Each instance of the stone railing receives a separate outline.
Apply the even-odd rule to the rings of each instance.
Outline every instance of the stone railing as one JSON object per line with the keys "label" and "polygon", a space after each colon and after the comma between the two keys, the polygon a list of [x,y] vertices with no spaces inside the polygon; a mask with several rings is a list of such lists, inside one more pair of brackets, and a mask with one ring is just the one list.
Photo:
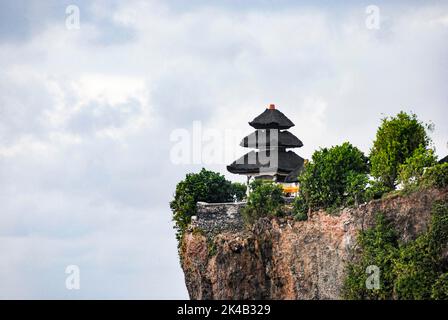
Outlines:
{"label": "stone railing", "polygon": [[244,227],[244,225],[240,211],[246,204],[246,202],[224,203],[215,203],[197,202],[197,216],[192,216],[192,227],[197,228],[208,234],[215,234],[226,231],[234,232],[241,231]]}
{"label": "stone railing", "polygon": [[[197,202],[197,215],[192,217],[191,229],[195,229],[196,228],[204,232],[209,235],[215,235],[221,232],[229,231],[230,232],[237,232],[244,229],[244,223],[241,214],[241,210],[246,204],[246,202],[216,203]],[[294,199],[295,198],[290,198],[284,197],[285,204],[291,205]]]}

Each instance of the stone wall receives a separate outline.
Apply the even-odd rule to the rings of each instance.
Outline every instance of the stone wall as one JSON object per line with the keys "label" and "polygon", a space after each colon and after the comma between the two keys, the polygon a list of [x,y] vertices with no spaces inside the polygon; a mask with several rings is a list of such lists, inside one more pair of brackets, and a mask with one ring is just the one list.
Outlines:
{"label": "stone wall", "polygon": [[192,217],[192,228],[197,228],[209,235],[214,235],[225,231],[236,232],[241,231],[244,227],[244,225],[240,211],[246,204],[246,202],[226,203],[215,203],[197,202],[197,216]]}

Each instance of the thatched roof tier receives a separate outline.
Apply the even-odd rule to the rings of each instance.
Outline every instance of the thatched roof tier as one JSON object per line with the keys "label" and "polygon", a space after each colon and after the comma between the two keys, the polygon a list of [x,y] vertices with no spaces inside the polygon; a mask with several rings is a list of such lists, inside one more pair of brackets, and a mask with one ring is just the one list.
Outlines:
{"label": "thatched roof tier", "polygon": [[299,174],[301,173],[304,168],[304,166],[305,165],[301,164],[288,174],[285,178],[284,182],[291,183],[295,183],[299,182],[298,179]]}
{"label": "thatched roof tier", "polygon": [[280,131],[276,129],[259,129],[247,136],[241,141],[240,146],[245,147],[260,149],[266,149],[272,146],[275,147],[291,148],[295,148],[302,147],[303,143],[295,136],[291,133],[287,131]]}
{"label": "thatched roof tier", "polygon": [[249,124],[256,129],[288,129],[294,126],[294,123],[286,117],[283,113],[276,109],[275,110],[275,105],[271,104],[268,109],[267,109],[261,114],[252,120]]}
{"label": "thatched roof tier", "polygon": [[[286,175],[296,168],[304,163],[304,159],[291,151],[270,150],[259,152],[251,151],[232,163],[231,165],[227,166],[227,170],[232,173],[238,174],[257,175],[265,173],[268,174],[282,174]],[[277,164],[272,164],[269,162],[263,160],[269,160],[269,158],[273,152],[277,152]],[[271,157],[274,157],[273,153]]]}

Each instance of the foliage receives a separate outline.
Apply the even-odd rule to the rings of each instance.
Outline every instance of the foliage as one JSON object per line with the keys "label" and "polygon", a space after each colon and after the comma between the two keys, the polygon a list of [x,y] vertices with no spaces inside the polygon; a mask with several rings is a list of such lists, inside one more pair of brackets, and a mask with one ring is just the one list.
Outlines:
{"label": "foliage", "polygon": [[423,183],[422,181],[423,186],[428,187],[432,187],[443,188],[448,187],[448,163],[444,163],[442,164],[438,164],[432,167],[428,168],[425,172],[423,176]]}
{"label": "foliage", "polygon": [[[392,225],[381,213],[376,216],[376,223],[375,227],[360,233],[358,239],[360,247],[363,249],[362,255],[358,263],[348,264],[348,274],[344,286],[344,294],[346,299],[358,300],[361,299],[391,299],[393,288],[393,275],[392,271],[394,258],[397,254],[397,235]],[[380,288],[368,290],[366,287],[366,281],[368,276],[366,272],[366,268],[372,265],[376,266],[381,270],[380,279]]]}
{"label": "foliage", "polygon": [[399,253],[399,258],[394,263],[394,275],[396,276],[394,289],[396,298],[398,299],[415,300],[426,300],[430,298],[432,285],[437,277],[437,272],[434,263],[435,253],[428,250],[428,237],[425,235],[420,237],[406,246],[402,247]]}
{"label": "foliage", "polygon": [[367,200],[366,189],[369,180],[367,174],[361,173],[349,172],[347,179],[346,193],[347,195],[346,203],[351,204],[358,205],[366,200]]}
{"label": "foliage", "polygon": [[246,185],[241,183],[235,182],[236,183],[231,183],[230,192],[231,195],[233,195],[233,200],[239,202],[237,201],[241,201],[245,198],[247,189]]}
{"label": "foliage", "polygon": [[217,246],[213,239],[207,239],[207,248],[208,256],[211,257],[217,254]]}
{"label": "foliage", "polygon": [[367,159],[359,149],[347,142],[341,145],[333,147],[329,149],[325,148],[317,151],[313,154],[311,162],[307,164],[299,178],[302,193],[307,205],[313,210],[335,206],[339,206],[347,202],[347,196],[349,191],[355,191],[357,197],[359,197],[360,189],[367,178],[368,167],[368,163]]}
{"label": "foliage", "polygon": [[425,169],[434,166],[437,162],[436,157],[433,149],[428,149],[420,146],[414,151],[413,155],[405,160],[405,163],[399,166],[399,171],[398,182],[402,184],[404,188],[408,188],[413,186],[417,186],[421,181],[425,171]]}
{"label": "foliage", "polygon": [[246,224],[252,224],[261,217],[272,216],[280,216],[283,214],[282,207],[284,203],[283,194],[283,190],[281,186],[271,181],[256,179],[250,185],[250,193],[248,197],[246,206],[242,210],[242,217]]}
{"label": "foliage", "polygon": [[376,177],[382,184],[391,189],[395,189],[400,166],[405,163],[407,159],[413,155],[416,149],[421,148],[426,149],[429,145],[431,141],[427,133],[427,129],[432,130],[432,126],[424,124],[418,120],[416,114],[408,114],[402,111],[394,117],[386,118],[382,119],[382,123],[377,132],[373,147],[370,154],[371,172],[372,176]]}
{"label": "foliage", "polygon": [[375,181],[369,181],[369,186],[366,188],[365,195],[366,200],[378,199],[382,198],[383,195],[393,190],[386,186],[382,183],[378,181],[374,180]]}
{"label": "foliage", "polygon": [[191,216],[196,215],[196,203],[199,201],[214,203],[219,202],[224,202],[241,201],[245,193],[245,187],[243,185],[230,182],[221,174],[203,169],[198,173],[191,173],[186,175],[185,179],[177,184],[174,199],[170,202],[170,206],[173,212],[173,221],[175,222],[176,236],[177,240],[180,241],[184,232],[191,221]]}
{"label": "foliage", "polygon": [[448,273],[444,273],[439,277],[435,283],[432,288],[431,298],[437,300],[448,300]]}
{"label": "foliage", "polygon": [[430,299],[432,294],[432,289],[440,275],[441,268],[443,267],[442,254],[448,242],[448,203],[443,203],[437,202],[433,207],[431,224],[428,232],[407,245],[400,248],[400,252],[399,259],[395,260],[394,270],[396,277],[394,292],[397,299]]}
{"label": "foliage", "polygon": [[[421,235],[416,239],[405,244],[398,243],[395,229],[380,213],[377,217],[376,226],[360,233],[359,242],[362,252],[360,259],[348,265],[348,271],[344,286],[344,295],[348,299],[442,299],[447,297],[448,287],[446,272],[447,267],[443,260],[443,252],[447,249],[448,237],[448,202],[438,202],[434,204],[429,231]],[[368,290],[364,284],[367,278],[366,269],[370,265],[377,265],[381,271],[380,282],[380,288]]]}
{"label": "foliage", "polygon": [[293,208],[294,218],[299,221],[304,221],[308,219],[308,214],[307,214],[309,210],[308,206],[302,194],[299,194],[294,200],[293,204]]}

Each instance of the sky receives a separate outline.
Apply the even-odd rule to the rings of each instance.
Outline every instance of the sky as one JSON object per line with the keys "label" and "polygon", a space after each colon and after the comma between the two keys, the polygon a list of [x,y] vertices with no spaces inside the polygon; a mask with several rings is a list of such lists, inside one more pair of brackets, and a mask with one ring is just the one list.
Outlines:
{"label": "sky", "polygon": [[[303,141],[304,147],[295,152],[308,159],[315,150],[349,141],[368,154],[381,118],[403,111],[416,113],[421,121],[434,123],[435,129],[431,134],[438,157],[448,155],[448,89],[448,3],[443,1],[343,1],[276,1],[74,1],[0,0],[0,172],[0,299],[184,299],[188,297],[178,259],[169,203],[177,183],[189,172],[194,172],[203,167],[220,172],[233,181],[243,181],[241,177],[228,173],[225,166],[245,152],[238,144],[238,140],[252,131],[248,123],[272,102],[296,124],[290,131]],[[80,272],[80,289],[67,289],[66,267],[76,265]],[[70,4],[79,8],[79,28],[73,28],[73,11],[65,11]],[[379,25],[372,28],[370,4],[379,10]],[[187,156],[178,162],[175,156],[178,146],[186,146]],[[203,155],[211,150],[218,156]]]}

